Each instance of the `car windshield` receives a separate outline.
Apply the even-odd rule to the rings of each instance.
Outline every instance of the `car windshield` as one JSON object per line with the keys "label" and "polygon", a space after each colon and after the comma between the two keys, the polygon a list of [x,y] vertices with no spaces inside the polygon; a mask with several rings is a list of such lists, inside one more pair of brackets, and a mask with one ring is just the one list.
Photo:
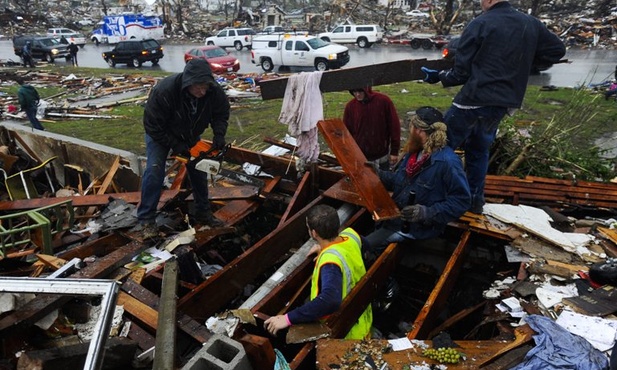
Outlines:
{"label": "car windshield", "polygon": [[318,49],[326,46],[330,44],[329,43],[319,38],[314,38],[306,41],[313,49]]}
{"label": "car windshield", "polygon": [[60,45],[60,42],[57,40],[53,38],[48,38],[46,39],[40,39],[40,43],[44,46],[53,46]]}
{"label": "car windshield", "polygon": [[154,40],[147,40],[143,42],[143,44],[144,48],[149,49],[154,48],[158,48],[159,46],[159,44]]}
{"label": "car windshield", "polygon": [[214,48],[216,49],[205,50],[205,54],[206,58],[213,58],[217,57],[226,56],[227,54],[223,49],[219,48]]}

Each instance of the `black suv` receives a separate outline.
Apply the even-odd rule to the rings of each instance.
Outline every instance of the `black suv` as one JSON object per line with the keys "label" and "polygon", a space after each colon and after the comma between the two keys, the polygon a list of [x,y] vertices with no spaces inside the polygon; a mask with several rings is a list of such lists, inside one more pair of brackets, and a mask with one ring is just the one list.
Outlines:
{"label": "black suv", "polygon": [[71,59],[67,45],[61,43],[56,39],[52,37],[36,36],[29,36],[25,35],[23,36],[13,36],[13,46],[15,55],[21,57],[22,52],[22,48],[29,40],[31,43],[31,53],[33,59],[40,59],[52,63],[58,58],[65,58],[67,61]]}
{"label": "black suv", "polygon": [[103,52],[102,56],[109,66],[114,67],[118,63],[125,63],[136,68],[140,67],[145,62],[152,62],[153,65],[157,65],[160,59],[164,56],[162,46],[154,39],[147,39],[143,40],[131,40],[118,42],[112,51]]}

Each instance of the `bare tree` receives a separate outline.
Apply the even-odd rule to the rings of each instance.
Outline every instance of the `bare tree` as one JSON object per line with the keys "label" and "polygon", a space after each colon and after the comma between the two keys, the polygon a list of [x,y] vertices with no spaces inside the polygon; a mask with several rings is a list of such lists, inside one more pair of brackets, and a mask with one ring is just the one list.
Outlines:
{"label": "bare tree", "polygon": [[[447,35],[450,33],[452,26],[457,20],[464,7],[464,0],[447,0],[444,6],[433,6],[430,11],[431,19],[434,28],[437,34],[442,35]],[[455,11],[455,4],[457,5]]]}

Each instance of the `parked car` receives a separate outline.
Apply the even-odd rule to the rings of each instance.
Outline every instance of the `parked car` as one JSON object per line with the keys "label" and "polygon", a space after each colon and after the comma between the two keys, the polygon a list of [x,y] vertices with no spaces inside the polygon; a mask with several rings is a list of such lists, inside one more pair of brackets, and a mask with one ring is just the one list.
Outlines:
{"label": "parked car", "polygon": [[31,41],[31,54],[34,59],[40,59],[52,63],[58,58],[65,58],[66,61],[70,60],[70,56],[67,45],[61,43],[56,39],[52,37],[40,36],[31,36],[26,35],[22,36],[15,36],[13,39],[13,46],[15,55],[21,57],[23,47],[27,41]]}
{"label": "parked car", "polygon": [[219,74],[229,72],[237,72],[240,68],[240,64],[237,58],[231,55],[221,47],[214,45],[208,45],[191,49],[184,54],[184,59],[185,63],[192,59],[205,59],[209,64],[213,73]]}
{"label": "parked car", "polygon": [[267,26],[259,33],[263,34],[280,33],[285,32],[282,26]]}
{"label": "parked car", "polygon": [[257,33],[251,28],[227,28],[218,32],[217,35],[206,38],[205,45],[216,45],[224,48],[229,47],[233,47],[239,51],[245,47],[250,49],[252,44],[252,38]]}
{"label": "parked car", "polygon": [[63,35],[69,43],[73,42],[81,48],[85,46],[86,42],[86,38],[84,34],[74,30],[66,28],[49,28],[47,31],[47,37],[53,37],[60,40]]}
{"label": "parked car", "polygon": [[417,9],[415,9],[404,13],[408,16],[415,18],[429,18],[430,16],[430,14]]}
{"label": "parked car", "polygon": [[109,66],[113,67],[117,64],[127,64],[139,69],[144,62],[151,62],[153,66],[158,64],[160,59],[164,57],[163,48],[156,39],[147,39],[143,40],[135,40],[119,41],[111,51],[102,52],[103,59],[107,62]]}
{"label": "parked car", "polygon": [[368,48],[374,43],[378,43],[382,42],[383,36],[383,29],[378,25],[339,25],[330,32],[321,33],[317,36],[325,41],[342,44],[345,43],[356,43],[361,48]]}
{"label": "parked car", "polygon": [[[461,37],[453,37],[446,45],[442,50],[442,57],[443,59],[455,61],[456,51]],[[533,63],[531,69],[530,74],[537,74],[543,71],[545,71],[552,67],[553,64],[550,64],[538,62],[539,63]],[[568,60],[563,60],[559,62],[564,62]]]}

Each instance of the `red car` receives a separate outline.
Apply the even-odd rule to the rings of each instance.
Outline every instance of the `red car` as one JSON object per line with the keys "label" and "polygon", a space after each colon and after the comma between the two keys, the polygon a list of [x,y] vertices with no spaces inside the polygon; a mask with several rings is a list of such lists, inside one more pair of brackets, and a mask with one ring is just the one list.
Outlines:
{"label": "red car", "polygon": [[240,68],[240,64],[237,58],[230,55],[221,47],[213,45],[208,45],[188,50],[184,56],[185,63],[192,59],[198,58],[207,60],[213,72],[219,74],[227,72],[237,72]]}

